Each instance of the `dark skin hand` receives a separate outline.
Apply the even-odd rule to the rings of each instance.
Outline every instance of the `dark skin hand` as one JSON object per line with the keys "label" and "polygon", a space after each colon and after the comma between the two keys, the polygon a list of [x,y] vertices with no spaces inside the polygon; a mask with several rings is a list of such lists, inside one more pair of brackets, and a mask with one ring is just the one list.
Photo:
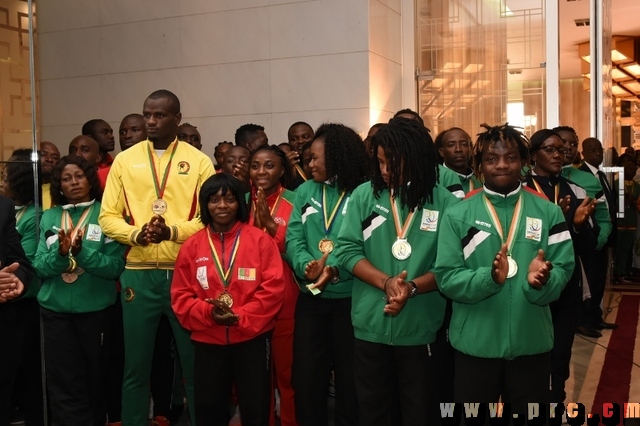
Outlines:
{"label": "dark skin hand", "polygon": [[76,236],[73,242],[71,240],[72,232],[61,229],[58,233],[59,242],[59,246],[58,251],[59,255],[64,257],[68,256],[70,250],[73,256],[77,256],[80,252],[82,248],[82,242],[83,232],[81,229]]}
{"label": "dark skin hand", "polygon": [[504,284],[506,280],[508,272],[507,248],[506,244],[502,244],[500,251],[496,255],[493,262],[492,275],[493,281],[500,285]]}
{"label": "dark skin hand", "polygon": [[561,208],[564,215],[567,213],[570,207],[571,200],[571,196],[570,195],[566,195],[566,196],[558,200],[558,204]]}
{"label": "dark skin hand", "polygon": [[241,182],[244,183],[249,175],[249,167],[248,162],[242,160],[235,164],[233,168],[232,175],[233,176]]}
{"label": "dark skin hand", "polygon": [[149,222],[146,230],[148,242],[157,244],[170,239],[170,228],[166,224],[165,220],[162,216],[158,215],[154,215]]}
{"label": "dark skin hand", "polygon": [[278,225],[273,219],[271,215],[264,190],[262,188],[258,188],[257,195],[255,216],[254,217],[254,225],[260,229],[265,228],[272,237],[276,235],[278,229]]}
{"label": "dark skin hand", "polygon": [[579,229],[587,219],[592,216],[595,210],[596,204],[596,200],[586,197],[577,209],[574,215],[574,226]]}
{"label": "dark skin hand", "polygon": [[136,238],[136,242],[138,245],[145,246],[149,245],[150,243],[147,236],[147,229],[149,225],[148,223],[144,223],[140,231],[137,235]]}
{"label": "dark skin hand", "polygon": [[213,305],[211,314],[213,319],[216,324],[226,326],[232,326],[237,324],[239,320],[239,316],[235,314],[229,306],[225,303],[221,301],[216,299],[209,298],[204,300],[209,304]]}
{"label": "dark skin hand", "polygon": [[406,280],[407,276],[407,271],[403,270],[400,274],[387,280],[385,284],[385,291],[387,303],[384,308],[384,313],[391,315],[398,315],[404,307],[411,293],[412,287]]}
{"label": "dark skin hand", "polygon": [[320,259],[310,261],[305,268],[305,277],[311,281],[316,281],[309,287],[322,291],[331,280],[335,274],[332,266],[326,266],[326,263],[329,253],[324,253]]}
{"label": "dark skin hand", "polygon": [[550,272],[553,268],[551,262],[545,260],[545,255],[544,251],[540,249],[538,252],[537,256],[533,259],[529,265],[527,278],[529,285],[537,289],[539,289],[546,284],[550,276]]}
{"label": "dark skin hand", "polygon": [[17,297],[24,291],[24,285],[19,278],[16,277],[15,272],[20,267],[19,263],[15,262],[10,265],[6,266],[0,270],[0,303],[4,303]]}

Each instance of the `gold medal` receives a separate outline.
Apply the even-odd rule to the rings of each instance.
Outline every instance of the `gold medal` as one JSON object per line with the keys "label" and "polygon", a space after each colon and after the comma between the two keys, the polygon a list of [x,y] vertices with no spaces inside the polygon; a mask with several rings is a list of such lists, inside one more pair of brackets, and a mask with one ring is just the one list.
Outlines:
{"label": "gold medal", "polygon": [[411,246],[406,239],[398,238],[394,243],[391,250],[394,257],[399,260],[405,260],[410,257],[412,250]]}
{"label": "gold medal", "polygon": [[127,287],[123,289],[122,293],[123,299],[124,297],[125,302],[130,302],[134,300],[135,296],[135,292],[131,287]]}
{"label": "gold medal", "polygon": [[508,257],[507,255],[508,269],[507,278],[511,278],[517,274],[518,270],[518,266],[516,261],[509,255]]}
{"label": "gold medal", "polygon": [[65,283],[70,284],[74,283],[78,278],[78,274],[74,272],[70,272],[72,273],[65,273],[61,274],[62,279]]}
{"label": "gold medal", "polygon": [[230,309],[233,305],[233,299],[230,293],[226,291],[225,291],[219,295],[217,299],[219,301],[225,304]]}
{"label": "gold medal", "polygon": [[152,212],[156,215],[162,215],[166,212],[168,207],[166,201],[160,198],[155,200],[154,200],[152,204]]}
{"label": "gold medal", "polygon": [[318,245],[319,250],[324,254],[325,253],[330,253],[333,251],[334,247],[334,243],[329,239],[325,238],[326,239],[321,239]]}

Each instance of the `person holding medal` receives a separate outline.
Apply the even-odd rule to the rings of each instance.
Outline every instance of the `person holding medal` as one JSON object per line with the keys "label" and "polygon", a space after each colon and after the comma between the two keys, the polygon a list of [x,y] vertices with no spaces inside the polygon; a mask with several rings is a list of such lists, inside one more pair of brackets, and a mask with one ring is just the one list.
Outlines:
{"label": "person holding medal", "polygon": [[80,156],[65,156],[57,163],[51,173],[51,198],[55,206],[44,212],[40,225],[40,240],[32,266],[43,281],[37,297],[41,310],[47,385],[53,423],[64,425],[88,425],[101,426],[105,424],[106,410],[104,390],[106,386],[105,366],[109,349],[111,317],[116,296],[115,281],[123,269],[125,247],[105,235],[98,223],[102,191],[95,167]]}
{"label": "person holding medal", "polygon": [[356,188],[351,195],[337,241],[335,254],[340,266],[354,275],[351,315],[355,333],[355,379],[360,421],[362,425],[391,425],[397,418],[399,409],[403,425],[438,424],[440,417],[433,382],[437,372],[443,367],[437,363],[432,345],[443,323],[446,301],[438,291],[432,268],[435,261],[437,237],[443,212],[460,202],[451,192],[436,183],[438,164],[433,144],[427,130],[416,121],[396,118],[380,128],[371,140],[372,158],[372,179]]}
{"label": "person holding medal", "polygon": [[267,425],[269,421],[272,379],[271,354],[271,339],[276,317],[282,306],[284,287],[282,262],[277,245],[272,236],[257,227],[248,225],[249,213],[241,183],[229,174],[222,173],[205,180],[199,195],[200,215],[205,228],[195,234],[184,243],[177,257],[171,289],[172,307],[181,324],[190,332],[195,348],[195,420],[198,425],[227,426],[231,417],[229,409],[232,387],[236,384],[243,425]]}
{"label": "person holding medal", "polygon": [[[156,333],[161,316],[165,315],[171,324],[184,376],[187,399],[193,402],[193,347],[187,330],[180,326],[171,308],[170,289],[175,260],[182,243],[203,227],[199,217],[198,194],[202,184],[214,171],[211,159],[188,143],[178,141],[177,134],[181,119],[180,102],[176,95],[166,90],[158,90],[149,95],[144,103],[142,113],[145,123],[148,140],[140,142],[115,157],[108,176],[99,221],[106,235],[128,246],[125,269],[121,276],[125,358],[122,403],[122,423],[131,426],[147,426],[149,409],[149,380]],[[168,422],[163,416],[158,416],[157,422]]]}
{"label": "person holding medal", "polygon": [[575,255],[575,267],[574,272],[558,299],[550,304],[554,333],[554,344],[551,354],[552,369],[551,382],[551,402],[563,403],[566,397],[565,384],[570,375],[571,350],[583,296],[583,269],[581,258],[589,259],[598,244],[598,226],[591,218],[595,211],[597,199],[588,197],[584,188],[562,176],[565,155],[567,149],[559,134],[549,129],[542,129],[532,134],[530,151],[532,168],[525,178],[524,184],[542,195],[555,204],[561,207],[572,238]]}
{"label": "person holding medal", "polygon": [[345,206],[352,191],[367,179],[367,166],[369,162],[362,140],[354,130],[341,124],[330,123],[321,125],[317,130],[311,148],[311,174],[313,178],[298,187],[286,237],[286,251],[301,290],[295,310],[294,349],[292,376],[295,393],[296,418],[301,425],[326,425],[328,420],[326,399],[328,378],[333,364],[336,382],[335,425],[358,425],[358,413],[353,372],[353,328],[350,315],[353,278],[350,272],[339,267],[334,252],[338,234],[345,212]]}
{"label": "person holding medal", "polygon": [[553,326],[549,304],[557,299],[573,273],[575,262],[571,235],[561,209],[534,191],[521,185],[521,169],[527,164],[529,156],[529,142],[525,136],[509,125],[491,127],[484,125],[486,131],[478,135],[474,150],[476,174],[484,177],[484,187],[470,193],[456,208],[450,209],[441,220],[437,256],[434,272],[440,291],[454,302],[449,337],[455,352],[454,398],[456,402],[495,403],[501,397],[504,403],[510,404],[511,412],[526,415],[527,403],[541,402],[541,416],[545,416],[543,409],[549,402],[550,351],[553,347]]}
{"label": "person holding medal", "polygon": [[[280,425],[285,426],[297,426],[295,415],[294,393],[291,382],[291,367],[293,356],[293,341],[295,308],[299,290],[294,280],[291,268],[286,260],[285,237],[288,223],[293,207],[294,193],[285,189],[291,175],[291,168],[288,157],[280,148],[273,146],[261,146],[253,153],[249,163],[249,172],[252,185],[249,224],[269,234],[277,244],[281,255],[284,274],[283,305],[276,318],[272,339],[272,350],[275,373],[274,389],[278,389],[280,397]],[[276,420],[272,417],[269,424],[274,424]]]}

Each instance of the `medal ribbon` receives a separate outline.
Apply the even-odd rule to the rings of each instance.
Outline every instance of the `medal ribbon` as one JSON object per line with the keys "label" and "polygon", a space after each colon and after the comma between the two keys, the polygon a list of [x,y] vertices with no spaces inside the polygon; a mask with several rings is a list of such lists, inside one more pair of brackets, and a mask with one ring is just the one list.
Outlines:
{"label": "medal ribbon", "polygon": [[73,242],[77,236],[79,231],[84,228],[89,218],[90,214],[93,210],[95,204],[93,204],[84,210],[76,226],[74,226],[71,216],[68,210],[63,210],[61,221],[61,228],[67,232],[71,231],[70,239]]}
{"label": "medal ribbon", "polygon": [[296,164],[295,167],[298,173],[306,183],[307,179],[308,181],[308,178],[305,173],[303,169],[301,168],[299,164]]}
{"label": "medal ribbon", "polygon": [[163,176],[162,181],[163,182],[159,183],[158,174],[155,166],[155,162],[149,145],[147,147],[150,166],[152,171],[152,175],[156,193],[158,199],[162,199],[166,186],[171,167],[173,157],[174,157],[179,142],[176,141],[172,150],[170,157],[169,162],[165,170]]}
{"label": "medal ribbon", "polygon": [[326,185],[323,185],[322,192],[322,209],[324,228],[325,235],[328,236],[329,233],[332,226],[335,221],[336,214],[342,205],[343,204],[346,191],[342,191],[338,200],[328,219],[327,218],[327,213],[326,208],[327,204],[326,199]]}
{"label": "medal ribbon", "polygon": [[[284,188],[280,186],[279,190],[278,195],[275,202],[273,206],[271,207],[270,212],[271,217],[273,217],[274,213],[277,209],[280,203],[282,196],[283,191],[284,193]],[[255,219],[255,215],[257,211],[256,207],[256,203],[257,202],[253,201],[252,206],[254,217]],[[266,231],[266,227],[263,227],[261,230]],[[257,195],[256,198],[257,200]]]}
{"label": "medal ribbon", "polygon": [[[532,180],[535,186],[537,191],[541,194],[546,196],[544,192],[535,178],[532,177]],[[555,187],[555,196],[554,194],[555,199],[553,200],[554,204],[558,205],[559,193],[559,184],[556,184]]]}
{"label": "medal ribbon", "polygon": [[208,239],[211,251],[214,259],[214,263],[217,271],[222,281],[225,288],[228,287],[228,280],[234,263],[236,258],[239,247],[240,237],[240,230],[238,230],[234,238],[234,242],[232,248],[232,254],[229,260],[228,266],[225,272],[223,263],[224,259],[221,260],[217,253],[211,238],[210,232],[207,232]]}
{"label": "medal ribbon", "polygon": [[20,208],[20,209],[16,211],[16,217],[15,215],[16,221],[16,227],[26,212],[28,207],[28,205],[25,205]]}
{"label": "medal ribbon", "polygon": [[401,223],[399,210],[396,204],[396,201],[390,193],[390,199],[391,209],[393,214],[395,227],[396,228],[397,238],[400,239],[406,240],[406,235],[413,221],[415,211],[410,211],[402,226]]}
{"label": "medal ribbon", "polygon": [[497,231],[500,236],[502,243],[507,245],[507,253],[510,254],[514,239],[516,234],[515,230],[516,230],[520,221],[522,210],[522,194],[520,194],[513,213],[513,217],[506,241],[505,239],[502,225],[495,209],[491,203],[485,195],[483,195],[485,206]]}

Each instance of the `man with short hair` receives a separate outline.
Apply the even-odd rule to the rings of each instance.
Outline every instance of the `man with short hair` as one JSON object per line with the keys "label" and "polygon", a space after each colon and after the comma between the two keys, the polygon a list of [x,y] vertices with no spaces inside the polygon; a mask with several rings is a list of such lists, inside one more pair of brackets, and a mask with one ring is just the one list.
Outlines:
{"label": "man with short hair", "polygon": [[[171,308],[170,289],[175,260],[182,243],[203,227],[199,214],[198,195],[202,183],[215,172],[208,157],[187,143],[179,142],[176,135],[181,118],[180,103],[175,94],[166,90],[157,90],[144,101],[143,113],[148,140],[138,143],[116,157],[108,177],[99,222],[106,235],[132,248],[127,252],[125,271],[121,275],[125,352],[125,367],[122,404],[122,422],[128,426],[147,426],[150,368],[154,349],[155,331],[162,315],[167,317],[173,330],[185,378],[185,386],[192,418],[194,420],[193,367],[193,347],[189,334],[178,322]],[[155,420],[159,424],[169,424],[164,416]],[[128,223],[122,216],[129,217]]]}
{"label": "man with short hair", "polygon": [[[73,155],[82,157],[92,165],[96,165],[100,163],[102,159],[102,155],[98,143],[94,139],[88,136],[78,135],[69,143],[69,155]],[[100,181],[103,187],[105,182]]]}
{"label": "man with short hair", "polygon": [[237,146],[241,146],[247,149],[251,152],[255,151],[260,146],[268,145],[268,138],[264,130],[264,127],[256,124],[249,123],[241,126],[236,130],[235,137],[235,143]]}
{"label": "man with short hair", "polygon": [[108,153],[113,151],[115,147],[115,140],[111,126],[104,119],[93,119],[86,122],[82,127],[82,135],[89,136],[93,138],[99,144],[102,157],[102,161],[98,165],[98,169],[110,167],[113,162],[113,157]]}
{"label": "man with short hair", "polygon": [[302,153],[302,147],[313,140],[314,134],[313,128],[307,123],[302,121],[299,121],[292,124],[288,130],[287,135],[288,139],[288,143],[292,151],[286,154],[292,166],[293,174],[293,179],[291,179],[291,183],[287,189],[294,190],[303,183],[308,180],[309,176],[306,175],[300,164]]}
{"label": "man with short hair", "polygon": [[136,144],[147,139],[145,124],[143,116],[140,114],[135,113],[127,115],[123,118],[119,127],[119,142],[121,151],[124,151]]}
{"label": "man with short hair", "polygon": [[50,184],[51,172],[56,163],[60,160],[60,153],[56,145],[48,141],[42,141],[40,144],[40,148],[39,152],[41,163],[41,176],[42,180],[41,184],[42,206],[42,210],[46,210],[51,207]]}
{"label": "man with short hair", "polygon": [[201,150],[202,147],[201,136],[196,126],[186,122],[180,125],[179,127],[177,136],[180,141],[183,141],[188,143],[195,147],[196,149]]}

